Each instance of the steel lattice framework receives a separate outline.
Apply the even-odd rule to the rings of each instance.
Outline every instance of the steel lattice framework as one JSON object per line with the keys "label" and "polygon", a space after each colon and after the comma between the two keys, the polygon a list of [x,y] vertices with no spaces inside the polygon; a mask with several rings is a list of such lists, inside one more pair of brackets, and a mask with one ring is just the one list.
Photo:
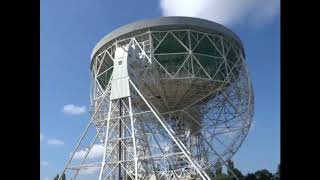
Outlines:
{"label": "steel lattice framework", "polygon": [[[181,29],[177,28],[157,31],[149,28],[126,34],[101,46],[92,58],[91,68],[92,72],[91,101],[92,117],[85,131],[81,137],[63,172],[73,170],[72,179],[75,179],[82,170],[97,169],[97,179],[193,179],[197,178],[210,179],[215,173],[216,164],[223,164],[235,154],[246,137],[252,121],[254,100],[252,86],[247,70],[242,47],[233,40],[220,33],[197,31],[193,28]],[[120,66],[123,60],[117,57],[117,51],[125,52],[128,74],[124,82],[130,91],[130,95],[119,98],[112,98],[110,93],[122,91],[114,82],[115,64]],[[81,150],[81,144],[90,127],[95,127],[96,131],[95,136],[86,150],[82,160],[73,165],[74,157],[77,151]],[[88,157],[92,148],[99,141],[103,146],[103,155],[96,163],[89,163]]]}

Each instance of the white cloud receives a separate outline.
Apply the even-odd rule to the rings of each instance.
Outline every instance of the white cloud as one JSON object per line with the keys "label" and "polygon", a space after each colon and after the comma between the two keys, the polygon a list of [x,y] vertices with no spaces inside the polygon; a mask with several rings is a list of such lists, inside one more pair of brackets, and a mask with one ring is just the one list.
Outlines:
{"label": "white cloud", "polygon": [[48,178],[44,178],[44,180],[50,180],[50,178],[46,177]]}
{"label": "white cloud", "polygon": [[268,22],[269,21],[280,12],[280,0],[160,0],[160,5],[162,12],[163,16],[183,16],[196,17],[206,19],[225,25],[232,25],[242,23],[249,23],[255,25],[260,25]]}
{"label": "white cloud", "polygon": [[[89,159],[93,159],[98,157],[102,157],[103,155],[104,149],[104,145],[102,144],[94,144],[90,152],[89,153],[87,158]],[[80,150],[75,153],[74,158],[75,159],[83,159],[85,155],[88,150],[89,149],[84,149],[86,150]]]}
{"label": "white cloud", "polygon": [[40,134],[40,143],[43,141],[44,137],[44,136],[41,132]]}
{"label": "white cloud", "polygon": [[64,142],[58,139],[50,139],[46,142],[50,145],[56,145],[57,146],[64,145]]}
{"label": "white cloud", "polygon": [[44,166],[48,166],[50,164],[46,161],[42,161],[41,160],[40,165]]}
{"label": "white cloud", "polygon": [[98,167],[92,167],[85,169],[81,169],[79,173],[80,174],[85,175],[89,174],[93,174],[99,171],[101,169]]}
{"label": "white cloud", "polygon": [[76,115],[82,114],[86,112],[86,107],[84,106],[79,106],[72,104],[66,104],[68,105],[64,105],[63,110],[64,113]]}

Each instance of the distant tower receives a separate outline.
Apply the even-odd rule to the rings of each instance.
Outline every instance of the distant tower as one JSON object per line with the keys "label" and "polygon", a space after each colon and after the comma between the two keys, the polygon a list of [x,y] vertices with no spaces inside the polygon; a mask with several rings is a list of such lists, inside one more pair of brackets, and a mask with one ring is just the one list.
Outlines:
{"label": "distant tower", "polygon": [[[92,106],[92,117],[62,173],[73,179],[80,176],[81,172],[97,172],[90,175],[90,179],[108,180],[131,179],[153,179],[157,180],[180,179],[209,179],[216,170],[234,155],[246,137],[252,121],[254,100],[252,87],[245,62],[245,53],[240,39],[230,30],[219,24],[202,19],[185,17],[162,17],[155,19],[139,21],[121,27],[111,32],[100,41],[93,50],[91,58],[92,84],[91,102]],[[96,162],[89,162],[90,153],[96,143],[101,145],[103,154]],[[88,147],[84,147],[84,140],[91,126],[95,127],[96,135]],[[79,151],[84,152],[81,160],[74,157]]]}

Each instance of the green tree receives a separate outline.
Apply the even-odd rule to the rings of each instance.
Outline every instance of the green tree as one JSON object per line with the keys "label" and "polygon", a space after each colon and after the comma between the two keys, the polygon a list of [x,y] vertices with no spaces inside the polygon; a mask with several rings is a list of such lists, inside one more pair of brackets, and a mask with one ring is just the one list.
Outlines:
{"label": "green tree", "polygon": [[234,169],[234,162],[232,160],[228,160],[227,163],[228,168],[233,169]]}
{"label": "green tree", "polygon": [[63,173],[61,179],[62,180],[66,180],[66,177],[65,173]]}
{"label": "green tree", "polygon": [[273,177],[272,172],[271,174],[268,170],[264,169],[261,169],[263,170],[257,170],[259,171],[255,172],[255,177],[256,175],[257,180],[272,180]]}
{"label": "green tree", "polygon": [[[241,171],[236,168],[232,169],[232,170],[236,177],[238,177],[239,180],[244,180],[244,176],[241,172]],[[232,173],[232,171],[231,173],[229,169],[228,174],[228,175],[234,177],[231,179],[236,180],[237,180]]]}
{"label": "green tree", "polygon": [[274,175],[273,180],[280,180],[280,165],[279,163],[276,173]]}
{"label": "green tree", "polygon": [[132,180],[132,179],[128,174],[127,179],[128,180]]}
{"label": "green tree", "polygon": [[[64,174],[66,173],[62,174],[61,180],[66,180],[66,175]],[[58,180],[59,178],[59,174],[57,174],[55,178],[54,179],[54,180]]]}
{"label": "green tree", "polygon": [[209,170],[204,171],[206,172],[210,179],[214,179],[215,175],[216,175],[213,171]]}
{"label": "green tree", "polygon": [[256,175],[252,173],[248,173],[245,177],[245,180],[257,180],[256,176],[254,176]]}
{"label": "green tree", "polygon": [[215,180],[233,180],[231,176],[227,175],[222,173],[223,174],[218,174],[212,179]]}
{"label": "green tree", "polygon": [[220,161],[220,160],[215,164],[216,174],[216,175],[221,174],[222,174],[222,165]]}
{"label": "green tree", "polygon": [[234,162],[232,160],[228,160],[227,165],[228,168],[227,172],[230,177],[232,177],[233,180],[237,180],[234,176],[234,175],[240,180],[244,180],[244,177],[240,170],[234,167]]}

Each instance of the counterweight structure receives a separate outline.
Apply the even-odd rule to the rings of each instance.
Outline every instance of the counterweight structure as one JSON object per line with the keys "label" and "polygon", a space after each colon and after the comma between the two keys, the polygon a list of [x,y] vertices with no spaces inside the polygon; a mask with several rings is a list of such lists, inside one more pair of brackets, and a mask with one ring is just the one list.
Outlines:
{"label": "counterweight structure", "polygon": [[[92,117],[85,131],[61,174],[71,170],[70,176],[74,179],[83,171],[95,169],[97,173],[96,179],[153,179],[157,180],[178,179],[211,179],[214,175],[217,164],[223,164],[234,155],[246,137],[252,121],[254,100],[252,87],[245,62],[245,56],[241,41],[233,32],[221,25],[203,19],[184,17],[163,17],[155,19],[139,21],[119,28],[104,37],[94,48],[91,59],[92,80],[91,95]],[[75,157],[82,147],[83,140],[91,126],[95,126],[96,132],[92,142],[84,151],[83,157],[77,164],[73,163]],[[101,144],[102,152],[98,163],[89,163],[90,152],[97,143]]]}

